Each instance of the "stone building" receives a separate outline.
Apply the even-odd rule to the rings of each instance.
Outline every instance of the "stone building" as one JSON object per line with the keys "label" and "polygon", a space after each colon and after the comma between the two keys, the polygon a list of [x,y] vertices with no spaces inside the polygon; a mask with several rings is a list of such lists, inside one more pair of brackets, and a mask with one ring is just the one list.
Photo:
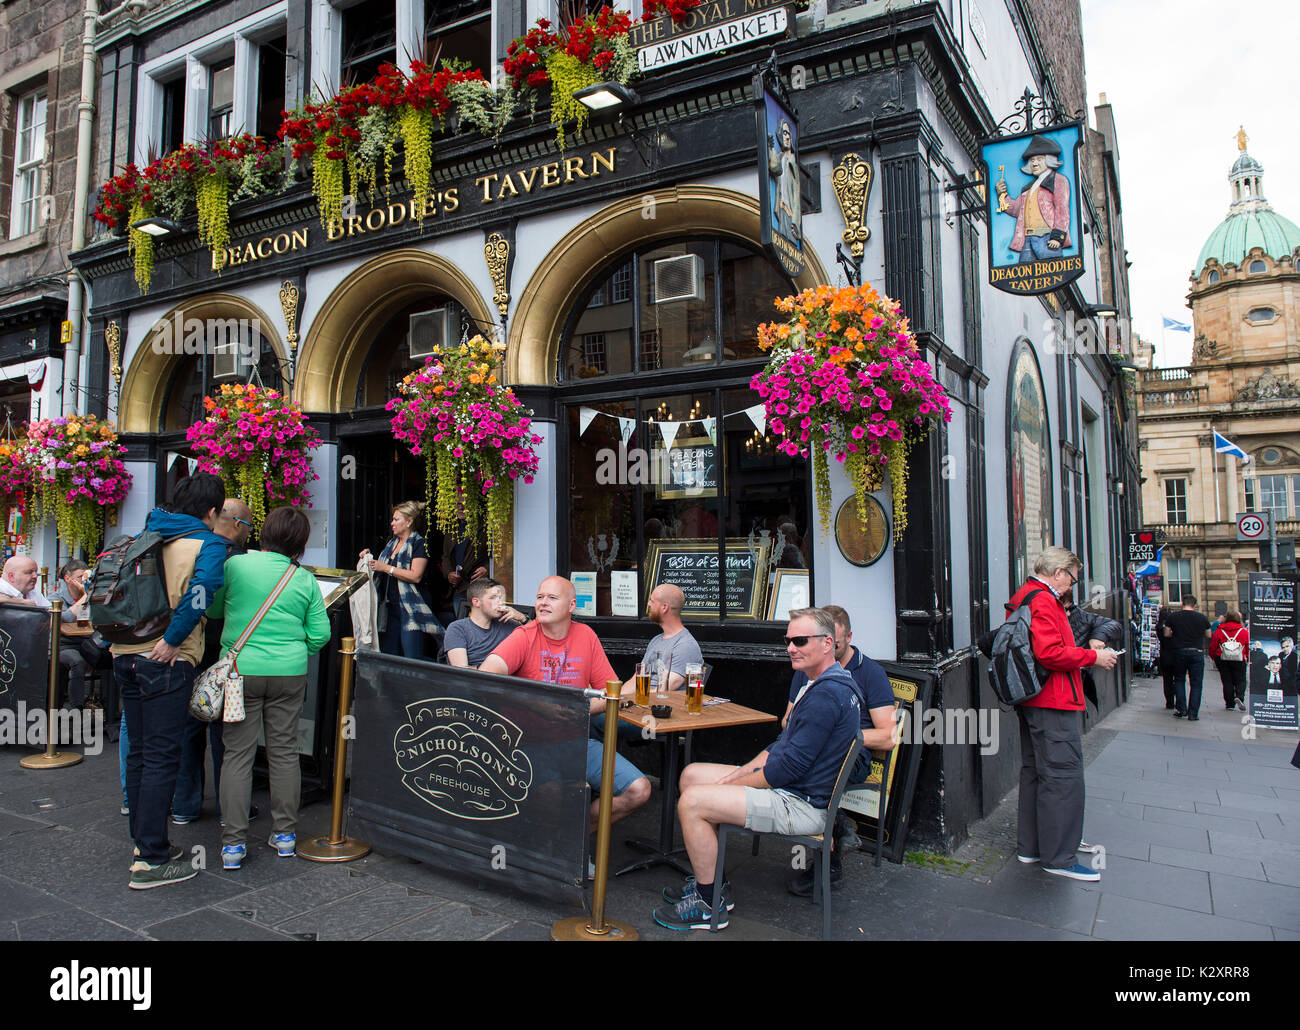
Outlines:
{"label": "stone building", "polygon": [[[403,374],[417,366],[410,319],[439,312],[454,333],[497,327],[507,345],[505,377],[536,415],[542,467],[533,484],[517,486],[513,532],[494,557],[494,574],[525,602],[544,574],[584,575],[594,585],[587,617],[619,669],[643,650],[651,628],[637,618],[660,540],[694,540],[724,567],[732,550],[775,555],[756,590],[776,594],[777,573],[806,577],[805,596],[850,610],[857,643],[926,708],[997,710],[973,642],[991,624],[1041,546],[1056,542],[1084,555],[1087,598],[1123,618],[1121,547],[1134,488],[1131,417],[1110,347],[1068,353],[1061,326],[1092,319],[1103,302],[1126,316],[1118,166],[1113,119],[1097,110],[1100,163],[1081,156],[1077,244],[1086,272],[1043,298],[997,291],[988,284],[989,219],[972,186],[983,169],[979,150],[1028,90],[1073,115],[1086,97],[1078,2],[833,2],[789,15],[789,32],[646,73],[623,119],[594,120],[560,155],[547,115],[515,119],[496,140],[469,131],[438,137],[433,183],[450,202],[421,222],[404,216],[405,186],[392,199],[361,196],[344,235],[324,226],[305,182],[232,206],[230,263],[217,275],[190,222],[159,242],[151,291],[139,292],[124,238],[104,233],[73,258],[95,287],[88,334],[98,349],[111,325],[123,343],[121,383],[94,363],[92,384],[125,434],[135,483],[120,520],[134,530],[190,466],[186,432],[215,383],[250,377],[290,392],[321,434],[308,563],[354,566],[359,548],[382,546],[391,503],[424,494],[423,463],[395,444],[385,403]],[[270,94],[284,106],[436,40],[490,69],[540,15],[554,20],[556,3],[534,0],[435,4],[416,0],[237,0],[202,5],[168,4],[102,38],[99,181],[155,148],[200,140],[211,125],[260,130]],[[901,302],[926,356],[954,402],[954,420],[912,453],[908,529],[898,540],[889,532],[890,490],[879,490],[880,532],[866,556],[822,530],[808,463],[779,454],[744,412],[756,401],[748,382],[765,364],[753,336],[776,296],[821,283],[844,284],[836,247],[848,238],[832,170],[870,169],[864,212],[848,233],[863,241],[862,277]],[[986,754],[972,741],[915,745],[900,762],[900,776],[915,787],[887,816],[890,845],[907,834],[947,849],[1017,781],[1020,763],[1014,721],[1003,714],[999,748]],[[774,50],[779,74],[792,85],[800,140],[803,270],[789,275],[763,249],[753,75]],[[776,609],[745,612],[718,600],[691,628],[731,698],[771,712],[784,706],[790,671]],[[603,491],[595,471],[600,448],[653,448],[663,422],[694,427],[726,470],[698,497],[650,484]],[[149,344],[157,326],[185,318],[256,320],[260,334],[248,359],[162,352]],[[1124,700],[1125,680],[1100,675],[1103,714]],[[658,268],[690,270],[681,290],[659,292]],[[512,263],[489,267],[484,241],[499,233]],[[837,469],[828,514],[836,514],[851,492]],[[728,744],[737,755],[771,739],[759,733]]]}
{"label": "stone building", "polygon": [[[1167,595],[1175,600],[1191,592],[1209,612],[1215,603],[1244,602],[1248,573],[1260,570],[1258,546],[1236,543],[1235,518],[1239,512],[1272,510],[1280,539],[1300,533],[1300,272],[1300,227],[1271,208],[1263,190],[1263,166],[1247,152],[1245,131],[1239,133],[1239,153],[1229,172],[1230,206],[1227,216],[1207,238],[1191,275],[1188,301],[1193,313],[1194,347],[1190,366],[1146,369],[1140,373],[1140,433],[1144,526],[1163,530],[1168,540],[1162,570]],[[1217,431],[1251,455],[1248,464],[1214,452],[1212,431]]]}

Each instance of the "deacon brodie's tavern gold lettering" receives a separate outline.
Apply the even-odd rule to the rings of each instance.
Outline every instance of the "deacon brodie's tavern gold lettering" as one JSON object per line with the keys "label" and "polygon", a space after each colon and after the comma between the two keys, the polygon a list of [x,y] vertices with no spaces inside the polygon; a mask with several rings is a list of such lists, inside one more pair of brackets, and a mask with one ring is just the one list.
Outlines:
{"label": "deacon brodie's tavern gold lettering", "polygon": [[[534,165],[512,171],[489,173],[476,177],[469,195],[476,204],[484,205],[531,194],[616,172],[616,147],[605,150]],[[333,242],[380,232],[404,224],[418,221],[414,198],[375,206],[363,215],[331,220],[325,229],[326,241]],[[306,249],[310,244],[310,226],[234,245],[225,249],[222,260],[213,254],[212,270],[248,264],[293,250]],[[461,186],[451,186],[429,194],[422,213],[423,219],[459,211],[462,201]]]}

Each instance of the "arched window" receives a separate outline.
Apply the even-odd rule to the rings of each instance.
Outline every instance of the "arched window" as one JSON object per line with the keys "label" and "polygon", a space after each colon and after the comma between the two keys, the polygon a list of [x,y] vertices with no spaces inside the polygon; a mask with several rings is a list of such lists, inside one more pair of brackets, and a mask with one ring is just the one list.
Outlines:
{"label": "arched window", "polygon": [[1265,262],[1261,260],[1255,260],[1250,263],[1248,269],[1249,274],[1260,274],[1265,272],[1267,267]]}
{"label": "arched window", "polygon": [[1041,372],[1032,344],[1021,338],[1013,355],[1008,391],[1007,416],[1007,438],[1010,457],[1008,472],[1008,509],[1010,533],[1009,546],[1012,590],[1017,589],[1032,572],[1032,562],[1041,551],[1054,543],[1053,464],[1049,416]]}
{"label": "arched window", "polygon": [[[267,389],[283,390],[283,379],[279,360],[272,347],[250,324],[257,320],[231,320],[226,323],[238,327],[210,347],[207,355],[185,354],[175,366],[163,400],[159,429],[163,433],[187,430],[191,425],[205,417],[204,397],[214,393],[222,383],[240,383],[249,381],[256,355],[257,377]],[[203,323],[210,327],[224,320],[208,318]]]}
{"label": "arched window", "polygon": [[1209,275],[1209,280],[1210,284],[1217,284],[1220,280],[1220,273],[1216,270],[1212,270]]}
{"label": "arched window", "polygon": [[422,366],[435,345],[446,346],[455,345],[478,332],[460,304],[442,294],[430,294],[404,306],[389,319],[375,336],[362,368],[356,395],[356,408],[383,406],[396,395],[398,385],[406,375]]}
{"label": "arched window", "polygon": [[745,244],[715,237],[655,243],[618,256],[592,277],[567,322],[558,364],[560,451],[568,465],[558,493],[561,571],[579,584],[580,611],[591,616],[639,616],[655,578],[677,557],[690,619],[767,619],[778,568],[787,571],[809,601],[813,513],[808,462],[779,453],[747,381],[765,362],[757,343],[756,325],[778,317],[772,300],[795,292],[791,284],[764,256]]}
{"label": "arched window", "polygon": [[713,237],[651,245],[624,255],[601,270],[588,286],[583,300],[569,321],[557,374],[562,381],[653,372],[673,368],[707,368],[718,363],[760,357],[756,337],[756,325],[773,314],[772,299],[793,292],[788,280],[761,254],[736,242]]}

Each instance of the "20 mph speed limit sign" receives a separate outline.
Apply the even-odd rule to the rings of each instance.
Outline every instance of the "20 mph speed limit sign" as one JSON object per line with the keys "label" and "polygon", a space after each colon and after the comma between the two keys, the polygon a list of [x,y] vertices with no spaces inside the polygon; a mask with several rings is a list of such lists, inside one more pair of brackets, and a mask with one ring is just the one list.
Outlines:
{"label": "20 mph speed limit sign", "polygon": [[1237,540],[1253,542],[1267,539],[1271,512],[1262,514],[1250,513],[1239,514],[1237,518]]}

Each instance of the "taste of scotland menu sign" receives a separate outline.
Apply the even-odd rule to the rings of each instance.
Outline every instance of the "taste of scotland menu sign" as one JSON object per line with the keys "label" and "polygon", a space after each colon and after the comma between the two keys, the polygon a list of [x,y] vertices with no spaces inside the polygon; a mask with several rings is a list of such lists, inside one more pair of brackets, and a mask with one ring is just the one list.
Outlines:
{"label": "taste of scotland menu sign", "polygon": [[756,620],[762,617],[771,544],[769,540],[751,544],[745,537],[725,539],[725,573],[719,576],[719,557],[717,539],[703,538],[649,541],[647,552],[647,597],[660,583],[671,583],[682,589],[686,598],[682,617],[718,617],[724,595],[728,618]]}

